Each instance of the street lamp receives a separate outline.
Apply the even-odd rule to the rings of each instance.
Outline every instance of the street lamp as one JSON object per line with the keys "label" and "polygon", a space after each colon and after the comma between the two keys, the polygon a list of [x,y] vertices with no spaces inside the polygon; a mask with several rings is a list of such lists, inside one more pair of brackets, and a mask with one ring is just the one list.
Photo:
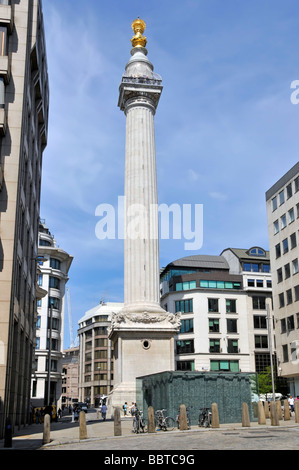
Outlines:
{"label": "street lamp", "polygon": [[273,366],[272,349],[272,342],[271,329],[270,316],[269,307],[268,303],[266,304],[267,316],[268,336],[268,340],[270,356],[271,377],[272,383],[272,387],[273,401],[275,401],[275,393],[274,374]]}
{"label": "street lamp", "polygon": [[51,405],[50,400],[50,382],[51,366],[51,362],[52,342],[52,324],[53,306],[51,302],[50,307],[50,317],[48,317],[50,322],[49,335],[48,354],[48,388],[47,397],[48,405]]}

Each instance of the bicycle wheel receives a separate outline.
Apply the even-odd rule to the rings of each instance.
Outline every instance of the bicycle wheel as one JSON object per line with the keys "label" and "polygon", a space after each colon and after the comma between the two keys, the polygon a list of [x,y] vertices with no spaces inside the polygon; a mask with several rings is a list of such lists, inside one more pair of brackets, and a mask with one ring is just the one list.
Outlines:
{"label": "bicycle wheel", "polygon": [[166,417],[165,420],[165,430],[172,431],[175,427],[175,420],[171,417]]}

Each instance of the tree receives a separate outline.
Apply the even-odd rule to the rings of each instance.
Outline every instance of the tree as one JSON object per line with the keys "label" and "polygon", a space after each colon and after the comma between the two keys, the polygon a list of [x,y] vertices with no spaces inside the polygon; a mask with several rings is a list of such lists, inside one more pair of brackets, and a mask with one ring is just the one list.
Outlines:
{"label": "tree", "polygon": [[267,396],[267,394],[271,394],[272,392],[272,383],[271,372],[271,368],[269,365],[264,371],[258,374],[259,393]]}
{"label": "tree", "polygon": [[[264,371],[258,374],[258,382],[259,394],[263,394],[267,396],[267,394],[272,394],[273,391],[272,388],[271,367],[269,365]],[[289,389],[288,384],[286,379],[282,377],[278,377],[276,372],[276,368],[274,368],[274,385],[276,393],[280,393],[284,396],[288,395]]]}

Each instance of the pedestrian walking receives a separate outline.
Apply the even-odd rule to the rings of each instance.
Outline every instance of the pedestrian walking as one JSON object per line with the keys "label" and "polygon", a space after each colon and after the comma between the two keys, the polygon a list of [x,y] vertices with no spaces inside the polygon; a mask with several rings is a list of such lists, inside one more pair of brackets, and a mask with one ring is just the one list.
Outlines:
{"label": "pedestrian walking", "polygon": [[101,412],[103,421],[107,420],[106,419],[107,408],[106,404],[103,404],[102,407]]}
{"label": "pedestrian walking", "polygon": [[41,422],[41,414],[39,409],[38,407],[35,411],[35,422],[36,424],[40,424]]}
{"label": "pedestrian walking", "polygon": [[127,414],[127,402],[125,402],[123,406],[124,414],[125,417]]}
{"label": "pedestrian walking", "polygon": [[288,401],[290,407],[291,413],[294,412],[294,399],[291,395]]}

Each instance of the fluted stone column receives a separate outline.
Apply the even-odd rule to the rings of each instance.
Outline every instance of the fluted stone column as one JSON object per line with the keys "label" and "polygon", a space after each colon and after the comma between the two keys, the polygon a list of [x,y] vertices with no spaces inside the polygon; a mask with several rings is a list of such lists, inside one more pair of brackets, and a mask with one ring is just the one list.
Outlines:
{"label": "fluted stone column", "polygon": [[137,88],[135,97],[125,102],[126,128],[126,154],[125,177],[125,249],[124,254],[125,258],[124,287],[124,310],[130,313],[149,311],[162,312],[159,303],[159,251],[158,228],[158,208],[156,170],[155,137],[154,122],[155,106],[148,91],[148,96],[140,96]]}
{"label": "fluted stone column", "polygon": [[140,18],[131,24],[135,34],[132,40],[131,58],[126,65],[119,89],[119,100],[118,105],[126,118],[125,181],[125,202],[124,225],[125,232],[124,251],[124,308],[116,314],[112,315],[110,338],[114,345],[115,372],[114,376],[115,384],[109,403],[114,409],[126,402],[136,402],[136,377],[174,369],[174,337],[180,326],[180,315],[167,312],[160,307],[158,200],[156,167],[155,131],[154,118],[162,90],[162,78],[154,72],[154,68],[147,56],[146,39],[143,35],[145,24]]}

